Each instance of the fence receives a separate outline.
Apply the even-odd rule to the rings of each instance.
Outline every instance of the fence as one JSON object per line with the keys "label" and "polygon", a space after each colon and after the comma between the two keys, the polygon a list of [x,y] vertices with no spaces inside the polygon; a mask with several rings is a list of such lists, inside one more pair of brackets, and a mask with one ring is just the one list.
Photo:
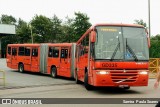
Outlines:
{"label": "fence", "polygon": [[160,62],[160,58],[150,58],[149,63],[149,69],[150,73],[149,74],[150,78],[156,78],[158,71],[159,73]]}
{"label": "fence", "polygon": [[[3,86],[5,86],[5,71],[2,70],[0,70],[0,73],[1,73],[0,76],[2,76],[0,77],[0,81],[2,79],[3,80]],[[2,75],[1,74],[2,74]]]}

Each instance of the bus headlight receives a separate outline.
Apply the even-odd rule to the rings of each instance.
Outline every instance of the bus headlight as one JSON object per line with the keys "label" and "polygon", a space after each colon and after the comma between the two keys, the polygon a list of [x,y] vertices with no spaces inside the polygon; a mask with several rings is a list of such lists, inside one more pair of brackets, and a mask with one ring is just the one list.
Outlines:
{"label": "bus headlight", "polygon": [[108,74],[110,73],[107,71],[98,71],[95,73],[103,75]]}
{"label": "bus headlight", "polygon": [[139,74],[142,74],[145,75],[149,73],[146,71],[140,71]]}

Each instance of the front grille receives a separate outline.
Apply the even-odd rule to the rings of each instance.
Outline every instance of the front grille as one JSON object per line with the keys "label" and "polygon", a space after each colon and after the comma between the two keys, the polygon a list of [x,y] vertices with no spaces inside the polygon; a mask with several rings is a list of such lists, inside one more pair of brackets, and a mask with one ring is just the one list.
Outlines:
{"label": "front grille", "polygon": [[110,71],[111,77],[113,82],[118,83],[125,83],[128,82],[126,83],[131,82],[135,82],[138,77],[138,71],[132,70],[116,70],[114,71]]}

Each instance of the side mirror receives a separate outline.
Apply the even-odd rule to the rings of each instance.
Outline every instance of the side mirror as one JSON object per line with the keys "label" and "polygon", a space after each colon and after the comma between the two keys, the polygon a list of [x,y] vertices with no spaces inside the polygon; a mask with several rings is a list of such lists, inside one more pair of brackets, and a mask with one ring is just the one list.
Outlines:
{"label": "side mirror", "polygon": [[95,31],[91,31],[91,41],[93,44],[96,40],[96,32]]}

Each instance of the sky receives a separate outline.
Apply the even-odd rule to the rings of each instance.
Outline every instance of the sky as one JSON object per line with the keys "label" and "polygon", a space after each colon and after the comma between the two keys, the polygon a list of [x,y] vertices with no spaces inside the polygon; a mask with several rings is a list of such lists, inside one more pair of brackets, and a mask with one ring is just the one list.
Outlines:
{"label": "sky", "polygon": [[[135,19],[136,20],[140,20],[141,19],[148,24],[148,0],[0,0],[0,16],[3,14],[10,15],[14,16],[16,19],[20,18],[27,22],[31,21],[33,17],[37,14],[38,15],[43,15],[47,17],[51,18],[55,15],[59,16],[57,17],[63,20],[64,20],[66,16],[71,17],[69,18],[74,18],[74,13],[77,12],[81,12],[87,14],[90,19],[91,24],[104,23],[120,23],[133,24]],[[151,35],[155,35],[160,34],[160,13],[158,12],[160,9],[157,7],[160,7],[160,1],[158,0],[150,0],[150,4],[151,16],[150,21],[151,19]]]}

